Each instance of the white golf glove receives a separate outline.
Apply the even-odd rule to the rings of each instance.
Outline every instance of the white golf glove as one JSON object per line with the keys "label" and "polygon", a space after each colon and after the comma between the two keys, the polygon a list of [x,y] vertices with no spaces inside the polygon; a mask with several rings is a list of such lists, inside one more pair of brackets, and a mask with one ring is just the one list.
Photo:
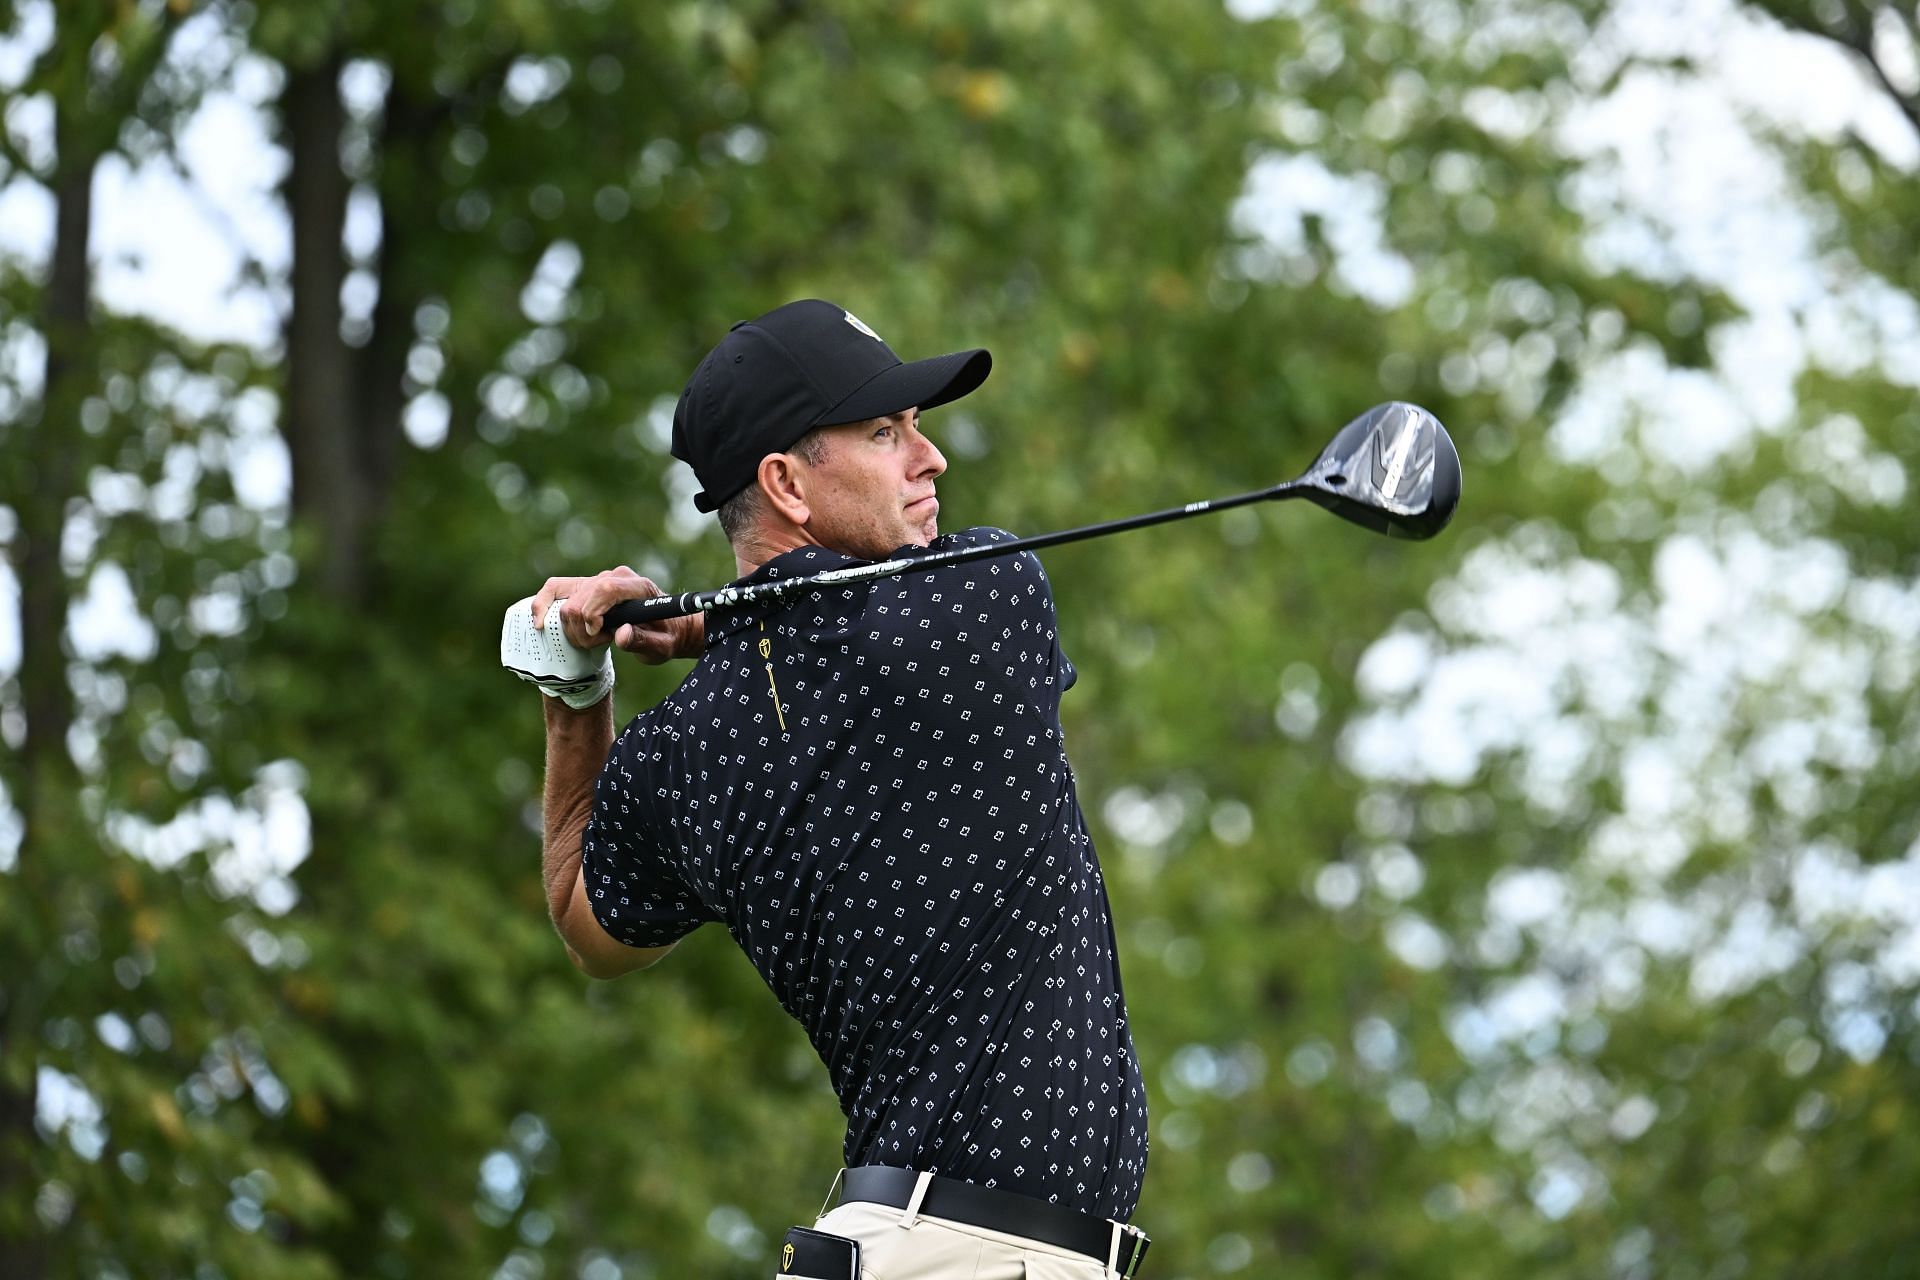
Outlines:
{"label": "white golf glove", "polygon": [[531,614],[531,596],[509,607],[504,617],[501,638],[501,666],[537,686],[549,697],[558,697],[575,710],[589,708],[607,696],[615,684],[610,645],[586,651],[575,647],[564,635],[560,614],[561,601],[555,601],[548,610],[543,625],[535,626]]}

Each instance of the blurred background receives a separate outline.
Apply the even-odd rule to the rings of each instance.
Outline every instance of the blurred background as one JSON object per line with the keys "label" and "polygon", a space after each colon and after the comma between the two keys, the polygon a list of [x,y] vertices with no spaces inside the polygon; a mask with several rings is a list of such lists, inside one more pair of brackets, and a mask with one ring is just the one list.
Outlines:
{"label": "blurred background", "polygon": [[[1153,1276],[1920,1276],[1920,538],[1910,488],[1920,448],[1920,24],[1913,4],[1226,0],[433,0],[2,0],[0,84],[0,1276],[39,1277],[763,1277],[785,1226],[810,1220],[838,1164],[841,1118],[817,1060],[722,931],[702,930],[655,972],[594,984],[567,965],[538,878],[540,698],[496,666],[499,611],[549,576],[627,563],[678,591],[732,578],[732,557],[666,447],[673,398],[727,325],[803,295],[842,302],[910,359],[979,343],[997,358],[984,390],[926,420],[946,454],[945,521],[1033,533],[1260,487],[1301,472],[1339,425],[1381,399],[1422,402],[1451,427],[1466,466],[1461,514],[1436,543],[1393,544],[1291,503],[1048,552],[1078,686],[1065,702],[1070,747],[1107,872],[1154,1123],[1143,1223]],[[664,694],[685,670],[626,667],[620,716]]]}

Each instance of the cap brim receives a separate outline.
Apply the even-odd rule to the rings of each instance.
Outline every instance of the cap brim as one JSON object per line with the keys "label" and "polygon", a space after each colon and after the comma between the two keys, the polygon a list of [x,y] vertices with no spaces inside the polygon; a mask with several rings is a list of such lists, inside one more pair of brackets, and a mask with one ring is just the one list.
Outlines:
{"label": "cap brim", "polygon": [[930,409],[961,398],[980,386],[989,374],[992,362],[988,350],[973,349],[892,366],[880,372],[822,415],[815,426],[837,425],[891,415],[911,408]]}

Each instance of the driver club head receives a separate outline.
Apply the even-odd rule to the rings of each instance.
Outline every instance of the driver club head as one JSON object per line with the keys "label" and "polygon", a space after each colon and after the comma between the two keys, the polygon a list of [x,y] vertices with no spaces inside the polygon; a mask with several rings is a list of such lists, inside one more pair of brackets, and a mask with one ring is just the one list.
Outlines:
{"label": "driver club head", "polygon": [[1427,410],[1406,402],[1388,402],[1372,408],[1343,427],[1300,481],[1303,496],[1346,520],[1392,537],[1419,541],[1431,538],[1447,526],[1457,506],[1461,484],[1460,462],[1454,444],[1437,418]]}

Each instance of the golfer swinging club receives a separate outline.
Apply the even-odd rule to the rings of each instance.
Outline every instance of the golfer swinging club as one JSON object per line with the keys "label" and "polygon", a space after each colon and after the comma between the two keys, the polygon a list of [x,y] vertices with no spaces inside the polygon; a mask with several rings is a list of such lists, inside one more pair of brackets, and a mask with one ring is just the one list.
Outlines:
{"label": "golfer swinging club", "polygon": [[[1148,1153],[1146,1097],[1129,1030],[1105,888],[1063,745],[1058,701],[1076,677],[1058,642],[1053,599],[1040,563],[1030,552],[816,590],[779,604],[741,605],[605,633],[608,608],[661,591],[629,569],[551,580],[506,616],[502,662],[547,693],[544,876],[552,917],[576,966],[601,979],[650,966],[701,923],[723,923],[821,1056],[848,1121],[837,1208],[787,1236],[779,1274],[849,1280],[1103,1280],[1136,1275],[1148,1241],[1129,1223]],[[859,318],[826,301],[801,300],[737,326],[701,361],[677,404],[671,448],[703,484],[695,505],[718,513],[745,584],[797,577],[859,563],[1011,539],[992,528],[939,536],[935,482],[946,466],[918,415],[978,388],[992,365],[984,349],[905,363]],[[699,659],[677,690],[614,735],[610,641],[646,662]]]}

